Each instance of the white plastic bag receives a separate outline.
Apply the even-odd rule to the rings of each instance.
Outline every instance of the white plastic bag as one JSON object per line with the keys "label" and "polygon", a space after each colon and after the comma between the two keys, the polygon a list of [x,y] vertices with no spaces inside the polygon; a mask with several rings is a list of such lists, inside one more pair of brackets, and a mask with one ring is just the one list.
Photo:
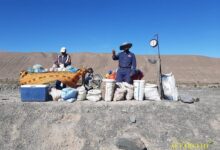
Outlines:
{"label": "white plastic bag", "polygon": [[178,100],[178,93],[175,81],[174,75],[172,73],[172,72],[168,74],[163,74],[162,77],[162,82],[164,94],[165,99],[176,101]]}
{"label": "white plastic bag", "polygon": [[126,89],[124,88],[117,88],[114,94],[114,96],[113,100],[116,101],[124,100],[126,92]]}
{"label": "white plastic bag", "polygon": [[150,100],[160,101],[161,100],[159,95],[157,85],[153,84],[148,84],[148,82],[145,86],[145,99]]}
{"label": "white plastic bag", "polygon": [[126,90],[125,97],[126,100],[132,100],[134,96],[134,86],[130,84],[129,84],[126,82],[122,82],[120,83],[116,83],[119,88],[124,89]]}
{"label": "white plastic bag", "polygon": [[78,92],[77,100],[81,101],[86,99],[86,96],[87,92],[84,86],[81,86],[77,88]]}
{"label": "white plastic bag", "polygon": [[134,86],[130,84],[126,83],[128,82],[123,82],[124,87],[125,87],[127,92],[126,95],[126,100],[132,100],[134,96]]}
{"label": "white plastic bag", "polygon": [[51,91],[49,93],[52,97],[53,101],[59,101],[57,100],[61,98],[61,95],[62,91],[60,90],[55,89],[57,88],[51,88]]}
{"label": "white plastic bag", "polygon": [[95,89],[88,91],[88,93],[86,97],[87,99],[91,101],[96,101],[94,102],[99,101],[101,100],[101,90]]}

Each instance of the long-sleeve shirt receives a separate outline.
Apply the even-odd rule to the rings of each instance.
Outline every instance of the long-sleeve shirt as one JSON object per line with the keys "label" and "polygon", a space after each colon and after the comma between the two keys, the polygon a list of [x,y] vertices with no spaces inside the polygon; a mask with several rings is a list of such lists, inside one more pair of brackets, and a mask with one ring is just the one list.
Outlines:
{"label": "long-sleeve shirt", "polygon": [[112,58],[114,60],[118,60],[119,62],[119,68],[129,68],[133,70],[136,70],[136,60],[135,56],[132,52],[128,51],[124,51],[116,55],[113,55]]}
{"label": "long-sleeve shirt", "polygon": [[69,65],[71,65],[71,58],[69,54],[65,54],[67,55],[58,55],[56,60],[55,63],[56,64],[59,66],[60,64],[64,64],[64,68],[65,67]]}

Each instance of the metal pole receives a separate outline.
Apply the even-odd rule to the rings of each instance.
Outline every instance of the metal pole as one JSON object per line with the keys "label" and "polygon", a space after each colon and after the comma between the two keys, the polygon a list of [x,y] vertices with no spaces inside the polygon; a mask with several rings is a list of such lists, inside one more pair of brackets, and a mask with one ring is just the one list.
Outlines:
{"label": "metal pole", "polygon": [[158,46],[158,88],[161,100],[162,98],[163,100],[163,95],[164,97],[163,93],[162,80],[162,76],[161,61],[160,53],[159,42],[159,36],[157,33],[156,36],[158,43],[157,48]]}

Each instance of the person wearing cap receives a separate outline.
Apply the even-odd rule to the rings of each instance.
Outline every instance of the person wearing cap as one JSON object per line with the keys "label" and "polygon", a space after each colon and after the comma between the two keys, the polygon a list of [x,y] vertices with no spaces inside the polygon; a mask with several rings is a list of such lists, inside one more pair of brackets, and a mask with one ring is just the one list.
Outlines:
{"label": "person wearing cap", "polygon": [[124,43],[120,46],[120,50],[124,50],[123,51],[116,55],[116,53],[114,49],[112,51],[112,59],[114,60],[118,60],[119,62],[118,69],[116,77],[116,82],[126,82],[131,84],[132,83],[132,79],[131,78],[135,72],[136,68],[136,58],[134,54],[128,50],[132,47],[132,43]]}
{"label": "person wearing cap", "polygon": [[[63,46],[60,50],[60,55],[58,55],[55,62],[54,61],[54,66],[60,68],[64,68],[70,65],[71,65],[71,56],[67,53],[67,49],[64,47]],[[60,83],[62,82],[58,80],[55,82],[56,88],[57,89],[62,90],[60,89],[66,88],[66,85],[62,83]]]}
{"label": "person wearing cap", "polygon": [[71,56],[67,53],[67,49],[64,47],[63,46],[60,50],[60,55],[58,55],[56,60],[55,63],[56,67],[66,67],[70,65],[71,65]]}

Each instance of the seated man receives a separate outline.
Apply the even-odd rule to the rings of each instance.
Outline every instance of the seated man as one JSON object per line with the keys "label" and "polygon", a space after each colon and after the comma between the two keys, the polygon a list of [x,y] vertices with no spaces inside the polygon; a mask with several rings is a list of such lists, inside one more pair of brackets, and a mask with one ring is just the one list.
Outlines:
{"label": "seated man", "polygon": [[56,66],[57,67],[65,68],[66,67],[70,65],[71,65],[71,56],[67,53],[67,49],[64,47],[63,46],[60,50],[60,52],[61,54],[57,56],[57,58],[55,62],[54,63]]}
{"label": "seated man", "polygon": [[[71,57],[68,53],[67,55],[67,51],[65,47],[62,47],[60,50],[61,55],[58,55],[56,60],[55,63],[54,61],[55,67],[64,68],[70,65],[71,65]],[[56,88],[59,89],[66,88],[66,85],[62,83],[60,82],[62,81],[57,80],[55,84],[56,84]]]}

